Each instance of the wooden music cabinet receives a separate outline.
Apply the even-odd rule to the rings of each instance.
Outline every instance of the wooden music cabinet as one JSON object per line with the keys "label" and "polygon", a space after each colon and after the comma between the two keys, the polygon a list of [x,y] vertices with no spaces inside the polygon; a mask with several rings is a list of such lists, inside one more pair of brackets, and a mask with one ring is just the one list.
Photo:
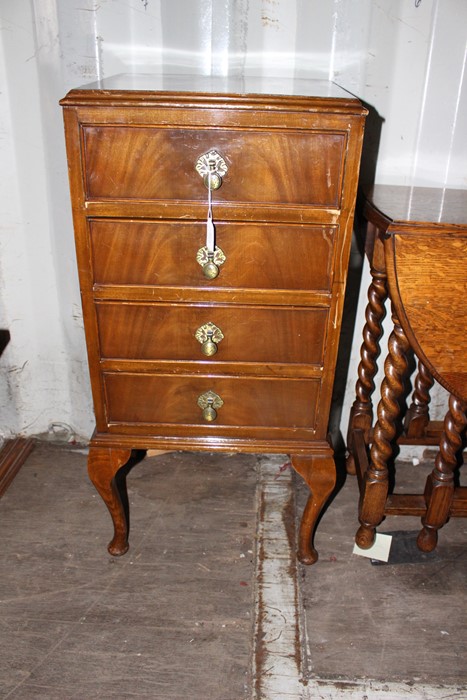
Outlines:
{"label": "wooden music cabinet", "polygon": [[331,83],[321,81],[132,75],[115,77],[69,92],[63,102],[76,247],[96,424],[90,447],[88,466],[91,479],[111,513],[115,533],[108,550],[115,555],[128,551],[125,481],[115,475],[130,459],[132,450],[160,449],[286,453],[311,490],[300,528],[299,559],[310,564],[318,558],[312,542],[317,517],[335,485],[335,464],[327,430],[343,305],[365,113],[358,100]]}

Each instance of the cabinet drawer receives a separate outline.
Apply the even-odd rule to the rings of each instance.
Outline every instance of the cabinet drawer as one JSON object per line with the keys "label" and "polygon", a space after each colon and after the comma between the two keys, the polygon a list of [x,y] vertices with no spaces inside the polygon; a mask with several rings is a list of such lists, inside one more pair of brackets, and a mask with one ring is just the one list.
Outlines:
{"label": "cabinet drawer", "polygon": [[319,206],[338,208],[340,203],[346,144],[346,133],[335,131],[226,130],[207,128],[165,128],[145,126],[112,126],[96,125],[83,127],[85,194],[90,199],[117,199],[207,201],[207,190],[195,169],[197,158],[214,149],[223,157],[228,167],[222,187],[214,193],[216,202],[241,203],[259,203],[279,205]]}
{"label": "cabinet drawer", "polygon": [[312,289],[322,291],[330,291],[334,244],[338,226],[235,223],[216,222],[216,242],[225,254],[226,260],[220,267],[219,276],[214,280],[206,280],[196,259],[197,251],[205,245],[206,222],[160,222],[125,220],[91,220],[89,224],[91,243],[94,281],[98,284],[143,285],[186,287],[206,287],[260,289]]}
{"label": "cabinet drawer", "polygon": [[[306,309],[290,309],[283,307],[256,307],[252,306],[114,303],[97,303],[96,307],[98,320],[101,354],[102,358],[117,358],[151,360],[208,360],[201,350],[206,338],[206,324],[212,323],[223,334],[217,340],[217,353],[210,358],[211,363],[216,360],[227,362],[269,362],[322,364],[328,310],[324,308]],[[194,336],[199,331],[200,341]]]}
{"label": "cabinet drawer", "polygon": [[[234,377],[120,373],[104,373],[108,423],[138,423],[155,424],[202,425],[207,429],[212,426],[291,428],[314,429],[320,383],[319,379],[275,379]],[[217,419],[210,424],[203,417],[203,411],[198,404],[199,397],[209,391],[213,391],[222,399],[223,405],[218,410]]]}

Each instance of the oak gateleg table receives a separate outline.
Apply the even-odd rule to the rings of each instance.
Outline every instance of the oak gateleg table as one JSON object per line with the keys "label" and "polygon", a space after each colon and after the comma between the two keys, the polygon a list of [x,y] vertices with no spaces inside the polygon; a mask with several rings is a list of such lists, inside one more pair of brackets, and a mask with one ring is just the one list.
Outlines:
{"label": "oak gateleg table", "polygon": [[[422,528],[417,539],[418,548],[427,553],[436,547],[439,530],[451,516],[467,516],[467,489],[457,484],[457,468],[462,462],[462,448],[465,443],[467,396],[467,191],[455,189],[376,185],[361,193],[362,214],[367,223],[365,249],[370,262],[371,273],[355,399],[349,422],[347,471],[357,473],[360,488],[359,527],[355,540],[361,548],[368,549],[373,544],[377,527],[386,515],[413,515],[422,517]],[[427,479],[423,494],[390,493],[388,464],[393,457],[396,440],[400,444],[439,445],[434,467]],[[375,422],[373,414],[373,400],[384,318],[389,305],[392,323]],[[443,423],[430,420],[430,391],[436,381],[450,393],[448,409]],[[404,421],[401,411],[412,352],[418,364],[411,400]]]}

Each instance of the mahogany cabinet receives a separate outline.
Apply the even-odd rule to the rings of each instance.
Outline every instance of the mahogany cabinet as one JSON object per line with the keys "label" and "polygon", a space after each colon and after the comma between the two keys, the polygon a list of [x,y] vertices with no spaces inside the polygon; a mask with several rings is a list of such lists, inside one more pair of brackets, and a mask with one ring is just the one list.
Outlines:
{"label": "mahogany cabinet", "polygon": [[319,81],[134,75],[113,77],[69,92],[63,102],[76,247],[96,423],[89,454],[89,475],[113,516],[114,536],[108,551],[121,555],[128,549],[128,529],[121,481],[114,478],[134,450],[161,449],[286,453],[312,490],[300,527],[299,559],[309,564],[318,558],[311,542],[316,520],[335,483],[335,465],[327,431],[344,296],[365,113],[358,100],[331,83]]}

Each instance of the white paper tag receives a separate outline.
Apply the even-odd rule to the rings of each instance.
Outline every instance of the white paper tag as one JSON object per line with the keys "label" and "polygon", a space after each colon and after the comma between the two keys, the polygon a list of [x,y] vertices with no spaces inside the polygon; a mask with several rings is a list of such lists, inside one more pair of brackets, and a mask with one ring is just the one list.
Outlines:
{"label": "white paper tag", "polygon": [[353,553],[368,558],[386,562],[388,561],[392,542],[392,536],[390,535],[380,533],[376,533],[375,541],[369,549],[362,549],[356,543],[354,546]]}
{"label": "white paper tag", "polygon": [[212,214],[212,201],[211,178],[211,173],[209,170],[208,177],[208,209],[206,231],[206,247],[209,252],[214,252],[215,246],[215,228],[213,223]]}
{"label": "white paper tag", "polygon": [[215,228],[212,219],[210,215],[208,215],[206,226],[206,247],[209,252],[214,252],[215,240]]}

